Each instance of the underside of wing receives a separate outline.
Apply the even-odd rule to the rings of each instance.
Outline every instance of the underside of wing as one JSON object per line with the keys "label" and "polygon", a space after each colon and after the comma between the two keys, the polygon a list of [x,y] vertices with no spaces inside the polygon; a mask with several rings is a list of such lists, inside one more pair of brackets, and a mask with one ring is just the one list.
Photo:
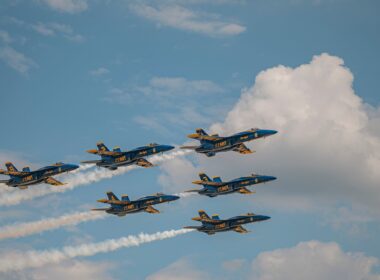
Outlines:
{"label": "underside of wing", "polygon": [[200,146],[182,146],[179,148],[184,149],[189,149],[194,150],[198,148]]}
{"label": "underside of wing", "polygon": [[137,160],[136,163],[139,166],[147,168],[151,167],[155,166],[154,165],[145,159],[141,158]]}
{"label": "underside of wing", "polygon": [[255,151],[252,151],[247,147],[243,144],[240,144],[234,148],[233,151],[238,152],[242,154],[250,154],[254,152]]}
{"label": "underside of wing", "polygon": [[160,213],[159,210],[156,209],[151,206],[149,206],[144,210],[149,213],[154,214]]}
{"label": "underside of wing", "polygon": [[81,163],[86,164],[95,164],[103,161],[101,160],[91,160],[87,161],[81,161]]}
{"label": "underside of wing", "polygon": [[241,234],[245,233],[248,233],[249,231],[244,228],[245,227],[239,226],[235,228],[234,227],[234,231],[238,232],[239,233],[243,233]]}
{"label": "underside of wing", "polygon": [[239,193],[244,194],[251,194],[255,193],[255,191],[251,191],[244,187],[239,189]]}
{"label": "underside of wing", "polygon": [[56,186],[61,186],[65,184],[51,177],[49,177],[45,179],[44,182],[51,185]]}
{"label": "underside of wing", "polygon": [[94,211],[106,211],[110,209],[108,208],[95,208],[90,210]]}

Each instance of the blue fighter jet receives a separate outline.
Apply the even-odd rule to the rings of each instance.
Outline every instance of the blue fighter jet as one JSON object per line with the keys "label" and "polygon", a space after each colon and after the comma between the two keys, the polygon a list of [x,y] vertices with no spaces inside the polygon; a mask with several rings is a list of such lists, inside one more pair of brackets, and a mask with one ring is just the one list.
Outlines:
{"label": "blue fighter jet", "polygon": [[193,184],[203,185],[203,189],[196,189],[186,191],[188,192],[196,192],[201,195],[205,195],[210,197],[214,197],[218,195],[231,194],[229,193],[238,192],[242,194],[250,194],[255,193],[245,187],[256,184],[268,182],[276,179],[276,177],[270,176],[252,174],[251,176],[241,177],[230,181],[222,182],[221,177],[213,177],[213,181],[204,173],[200,173],[199,176],[201,180],[194,181]]}
{"label": "blue fighter jet", "polygon": [[229,231],[234,231],[240,233],[248,233],[249,231],[245,229],[242,225],[244,224],[257,222],[264,221],[270,219],[270,217],[262,215],[258,215],[251,213],[246,213],[248,214],[238,216],[223,220],[220,219],[218,215],[214,215],[210,218],[204,210],[198,210],[199,216],[191,219],[202,223],[202,226],[186,226],[183,228],[191,229],[195,229],[201,232],[207,233],[208,235],[212,235],[218,232]]}
{"label": "blue fighter jet", "polygon": [[33,185],[37,184],[44,183],[56,186],[65,185],[52,177],[52,176],[77,169],[80,166],[71,164],[58,163],[38,169],[32,172],[29,167],[23,167],[22,171],[18,171],[16,167],[10,162],[8,162],[4,165],[6,165],[7,171],[0,168],[0,174],[9,175],[11,179],[7,180],[0,180],[0,183],[3,183],[11,187],[18,187],[21,189],[27,189],[29,185]]}
{"label": "blue fighter jet", "polygon": [[130,214],[144,211],[150,213],[155,214],[160,212],[151,206],[153,205],[173,201],[179,199],[179,196],[162,194],[163,193],[158,193],[154,195],[143,197],[132,202],[127,195],[121,196],[121,200],[112,192],[107,192],[108,199],[100,199],[96,201],[109,204],[112,206],[108,208],[97,208],[91,210],[98,211],[104,211],[107,213],[116,215],[120,217]]}
{"label": "blue fighter jet", "polygon": [[174,149],[174,146],[165,145],[161,145],[154,143],[150,144],[146,146],[139,147],[129,151],[121,151],[120,147],[115,147],[111,152],[101,141],[97,145],[98,149],[93,149],[86,152],[101,156],[101,160],[96,160],[84,161],[81,163],[90,164],[95,164],[100,167],[104,167],[112,170],[116,170],[120,166],[135,164],[144,167],[151,167],[154,165],[144,158],[144,157],[156,154],[161,153]]}
{"label": "blue fighter jet", "polygon": [[194,134],[189,134],[188,138],[199,140],[201,144],[200,146],[182,146],[181,149],[190,149],[194,150],[199,153],[202,153],[209,157],[214,156],[217,152],[233,151],[238,152],[242,154],[249,154],[254,152],[248,148],[242,143],[245,142],[250,141],[261,138],[264,138],[277,133],[278,132],[274,130],[252,129],[231,135],[231,136],[222,137],[217,134],[212,135],[208,135],[202,128],[198,128]]}

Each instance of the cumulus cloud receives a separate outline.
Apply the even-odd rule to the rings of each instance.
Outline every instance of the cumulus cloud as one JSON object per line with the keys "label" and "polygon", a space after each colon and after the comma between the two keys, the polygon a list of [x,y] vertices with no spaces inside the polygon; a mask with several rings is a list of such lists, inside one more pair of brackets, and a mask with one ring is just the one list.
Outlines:
{"label": "cumulus cloud", "polygon": [[146,278],[148,280],[182,280],[211,279],[208,274],[194,267],[191,262],[185,259],[181,259],[151,275]]}
{"label": "cumulus cloud", "polygon": [[27,74],[31,68],[33,68],[37,67],[37,64],[31,59],[26,56],[22,53],[17,51],[13,48],[9,46],[5,46],[7,47],[0,48],[0,59],[13,69],[22,74]]}
{"label": "cumulus cloud", "polygon": [[47,280],[51,279],[60,280],[72,279],[91,280],[110,280],[114,279],[110,275],[110,273],[114,267],[114,266],[108,263],[102,262],[94,262],[84,261],[71,260],[56,264],[51,264],[38,268],[25,270],[23,271],[7,273],[0,273],[1,279],[14,280],[24,279],[33,280]]}
{"label": "cumulus cloud", "polygon": [[162,25],[182,30],[203,34],[210,36],[234,36],[243,33],[246,29],[246,27],[236,23],[227,22],[216,15],[212,15],[202,12],[197,12],[179,5],[167,5],[156,7],[145,4],[131,5],[131,8],[136,14],[151,21],[155,22],[158,26]]}
{"label": "cumulus cloud", "polygon": [[[374,125],[378,119],[378,109],[364,103],[353,89],[353,75],[340,57],[324,54],[314,57],[310,63],[294,68],[279,66],[261,72],[256,78],[255,84],[250,88],[244,89],[239,100],[228,114],[224,121],[211,126],[211,133],[226,135],[253,127],[276,129],[279,133],[267,139],[256,141],[252,144],[257,153],[245,156],[231,152],[218,155],[214,158],[207,159],[203,156],[197,156],[197,162],[180,162],[184,166],[191,172],[196,168],[215,174],[235,178],[255,171],[280,178],[272,186],[260,189],[260,199],[255,202],[287,210],[293,209],[316,210],[320,211],[324,206],[334,207],[340,203],[357,206],[365,213],[371,212],[375,217],[380,211],[379,203],[380,191],[378,184],[380,177],[380,149],[379,126]],[[162,182],[173,181],[179,170],[166,162],[162,167],[164,172]]]}
{"label": "cumulus cloud", "polygon": [[303,279],[316,280],[322,279],[351,280],[362,279],[371,280],[380,279],[380,274],[374,272],[375,267],[380,264],[377,258],[366,256],[360,253],[352,253],[344,252],[337,243],[324,243],[317,241],[310,241],[308,242],[302,242],[292,248],[280,249],[259,254],[253,262],[252,267],[253,273],[251,279],[260,280]]}
{"label": "cumulus cloud", "polygon": [[43,3],[52,9],[61,12],[70,13],[72,14],[81,12],[87,10],[88,7],[87,0],[41,0],[39,1]]}

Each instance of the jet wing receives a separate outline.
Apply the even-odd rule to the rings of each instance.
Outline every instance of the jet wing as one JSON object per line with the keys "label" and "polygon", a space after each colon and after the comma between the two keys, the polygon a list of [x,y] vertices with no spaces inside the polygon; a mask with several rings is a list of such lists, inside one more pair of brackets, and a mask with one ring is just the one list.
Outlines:
{"label": "jet wing", "polygon": [[149,213],[154,214],[160,213],[159,210],[156,209],[151,206],[149,206],[144,210]]}
{"label": "jet wing", "polygon": [[246,233],[251,232],[247,230],[243,227],[241,226],[239,226],[233,229],[233,230],[239,233]]}
{"label": "jet wing", "polygon": [[233,151],[238,152],[242,154],[250,154],[254,152],[255,151],[252,151],[247,147],[243,144],[240,144],[234,148]]}
{"label": "jet wing", "polygon": [[155,166],[154,165],[145,159],[141,158],[137,160],[136,163],[139,166],[147,168],[151,167]]}
{"label": "jet wing", "polygon": [[32,172],[18,171],[9,171],[1,169],[0,170],[0,174],[6,175],[19,176],[24,176],[31,173]]}
{"label": "jet wing", "polygon": [[206,181],[201,180],[197,180],[192,182],[193,184],[204,185],[216,187],[218,187],[226,184],[222,182]]}
{"label": "jet wing", "polygon": [[106,211],[110,209],[108,208],[95,208],[90,210],[94,211]]}
{"label": "jet wing", "polygon": [[81,161],[81,163],[86,164],[96,164],[102,162],[102,160],[90,160],[88,161]]}
{"label": "jet wing", "polygon": [[65,184],[51,177],[49,177],[45,179],[44,182],[51,185],[56,186],[61,186]]}
{"label": "jet wing", "polygon": [[239,189],[239,193],[244,194],[251,194],[255,193],[255,191],[251,191],[244,187]]}
{"label": "jet wing", "polygon": [[101,151],[93,149],[89,150],[86,151],[89,153],[94,154],[102,156],[102,155],[106,156],[117,157],[125,154],[127,152],[111,151],[103,151],[103,150]]}

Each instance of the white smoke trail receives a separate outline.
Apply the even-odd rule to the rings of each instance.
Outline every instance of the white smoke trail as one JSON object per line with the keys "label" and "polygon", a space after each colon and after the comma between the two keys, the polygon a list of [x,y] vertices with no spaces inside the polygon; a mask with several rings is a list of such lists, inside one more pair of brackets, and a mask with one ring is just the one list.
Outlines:
{"label": "white smoke trail", "polygon": [[179,196],[181,198],[185,198],[196,195],[199,193],[191,192],[182,192],[180,193],[176,193],[173,195]]}
{"label": "white smoke trail", "polygon": [[132,235],[116,239],[112,239],[97,243],[84,244],[77,246],[66,246],[59,250],[57,249],[38,251],[33,250],[24,252],[16,251],[3,253],[0,257],[0,272],[17,271],[30,268],[40,267],[50,263],[58,263],[68,259],[83,256],[92,256],[96,254],[109,252],[124,248],[135,246],[139,246],[142,244],[170,238],[193,231],[192,229],[180,229],[178,230],[171,230],[149,234],[141,233],[136,236]]}
{"label": "white smoke trail", "polygon": [[0,227],[0,240],[10,238],[17,238],[26,236],[51,230],[70,225],[76,225],[83,222],[94,220],[102,219],[108,216],[103,212],[85,211],[87,212],[77,212],[70,214],[66,214],[59,217],[53,218],[49,218],[31,222],[21,223],[17,223],[10,225]]}
{"label": "white smoke trail", "polygon": [[[77,187],[86,185],[129,172],[130,171],[137,168],[142,168],[135,165],[120,167],[117,170],[113,171],[103,168],[96,168],[89,171],[85,171],[91,166],[85,165],[80,167],[80,172],[72,172],[66,175],[62,175],[62,181],[68,184],[56,187],[52,186],[41,185],[31,186],[25,190],[20,190],[17,188],[9,188],[1,189],[0,194],[0,206],[6,206],[19,204],[20,202],[32,199],[53,193],[64,192],[71,190]],[[179,156],[183,156],[191,152],[187,150],[179,150],[169,153],[160,155],[156,155],[149,158],[149,161],[154,164],[173,159]]]}

